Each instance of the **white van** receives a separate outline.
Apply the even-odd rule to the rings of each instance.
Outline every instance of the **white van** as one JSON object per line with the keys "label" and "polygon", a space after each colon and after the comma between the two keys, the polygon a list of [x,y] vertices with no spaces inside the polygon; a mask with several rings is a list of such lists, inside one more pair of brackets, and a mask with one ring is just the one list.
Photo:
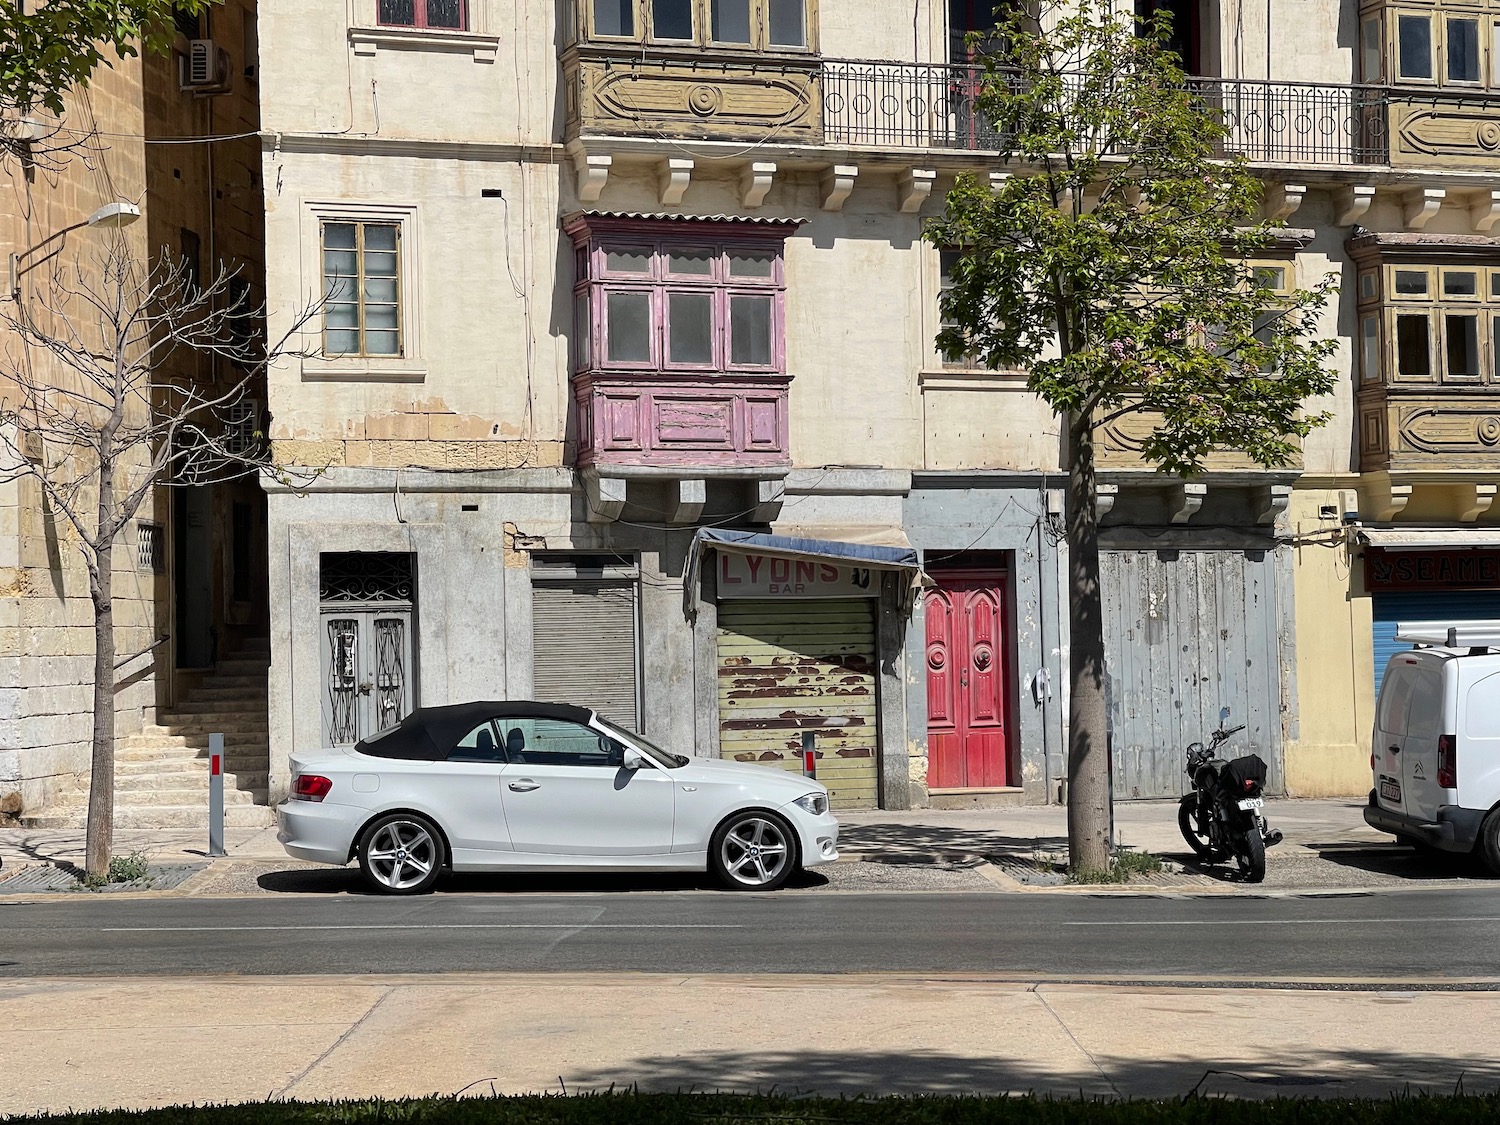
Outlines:
{"label": "white van", "polygon": [[1394,835],[1401,841],[1458,853],[1478,851],[1488,866],[1500,875],[1500,621],[1451,625],[1440,622],[1398,623],[1395,639],[1418,646],[1389,658],[1377,703],[1371,757],[1375,783],[1363,816],[1371,826]]}

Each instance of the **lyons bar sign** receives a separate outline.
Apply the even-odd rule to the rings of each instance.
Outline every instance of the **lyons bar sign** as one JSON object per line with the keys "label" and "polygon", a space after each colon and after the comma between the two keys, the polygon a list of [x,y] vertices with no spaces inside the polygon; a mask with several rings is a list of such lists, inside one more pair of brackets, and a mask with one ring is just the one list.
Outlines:
{"label": "lyons bar sign", "polygon": [[774,556],[718,551],[717,592],[719,599],[752,598],[860,598],[877,596],[879,592],[879,573],[867,568],[844,566],[817,559],[792,559]]}

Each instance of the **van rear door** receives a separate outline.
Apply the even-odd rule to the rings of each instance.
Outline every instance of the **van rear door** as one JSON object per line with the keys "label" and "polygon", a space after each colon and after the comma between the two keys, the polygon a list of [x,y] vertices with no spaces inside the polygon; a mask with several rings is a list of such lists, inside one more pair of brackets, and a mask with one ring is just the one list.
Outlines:
{"label": "van rear door", "polygon": [[1382,681],[1373,736],[1374,780],[1378,806],[1395,813],[1405,813],[1402,758],[1412,694],[1417,678],[1417,657],[1407,654],[1398,654],[1390,659]]}
{"label": "van rear door", "polygon": [[1402,743],[1401,764],[1402,787],[1406,814],[1429,823],[1435,822],[1439,805],[1448,803],[1444,790],[1438,785],[1438,740],[1443,731],[1444,690],[1441,660],[1426,656],[1411,669],[1413,673],[1405,738]]}

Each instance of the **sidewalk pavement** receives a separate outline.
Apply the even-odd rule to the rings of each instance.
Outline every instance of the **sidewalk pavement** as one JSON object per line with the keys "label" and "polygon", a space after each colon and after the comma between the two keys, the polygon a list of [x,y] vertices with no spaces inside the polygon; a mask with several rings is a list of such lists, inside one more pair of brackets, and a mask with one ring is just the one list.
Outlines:
{"label": "sidewalk pavement", "polygon": [[1500,993],[1484,992],[1256,990],[1000,982],[949,976],[939,980],[898,975],[766,976],[455,974],[449,976],[0,980],[0,1002],[10,1027],[24,1030],[23,1065],[0,1067],[0,1114],[250,1100],[580,1091],[625,1087],[825,1094],[1024,1092],[1062,1096],[1179,1097],[1196,1088],[1203,1095],[1336,1097],[1414,1092],[1493,1092],[1500,1084],[1500,1066],[1490,1048],[1500,1034]]}
{"label": "sidewalk pavement", "polygon": [[[876,859],[911,864],[972,861],[981,858],[1027,859],[1039,852],[1066,855],[1067,819],[1065,807],[1052,805],[976,810],[842,811],[840,849],[846,859]],[[1361,818],[1362,801],[1350,799],[1285,799],[1268,801],[1266,812],[1271,824],[1285,834],[1284,844],[1268,851],[1268,862],[1329,849],[1390,846],[1391,838],[1368,827]],[[1127,846],[1159,855],[1180,855],[1188,851],[1176,825],[1177,801],[1141,801],[1116,804],[1116,840]],[[31,863],[83,863],[85,835],[81,829],[0,829],[0,860],[6,873]],[[200,862],[207,857],[207,832],[199,829],[121,830],[115,831],[115,855],[143,852],[156,864]],[[237,862],[291,861],[277,840],[275,827],[239,828],[225,828],[226,858],[215,866],[231,866]]]}

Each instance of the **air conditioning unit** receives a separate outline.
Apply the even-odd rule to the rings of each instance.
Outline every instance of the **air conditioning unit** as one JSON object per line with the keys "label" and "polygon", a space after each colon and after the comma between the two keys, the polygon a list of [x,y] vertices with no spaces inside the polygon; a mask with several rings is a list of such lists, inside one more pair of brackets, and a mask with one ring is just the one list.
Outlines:
{"label": "air conditioning unit", "polygon": [[210,39],[191,39],[188,53],[180,59],[180,88],[184,91],[199,93],[225,93],[230,87],[231,73],[229,52]]}

